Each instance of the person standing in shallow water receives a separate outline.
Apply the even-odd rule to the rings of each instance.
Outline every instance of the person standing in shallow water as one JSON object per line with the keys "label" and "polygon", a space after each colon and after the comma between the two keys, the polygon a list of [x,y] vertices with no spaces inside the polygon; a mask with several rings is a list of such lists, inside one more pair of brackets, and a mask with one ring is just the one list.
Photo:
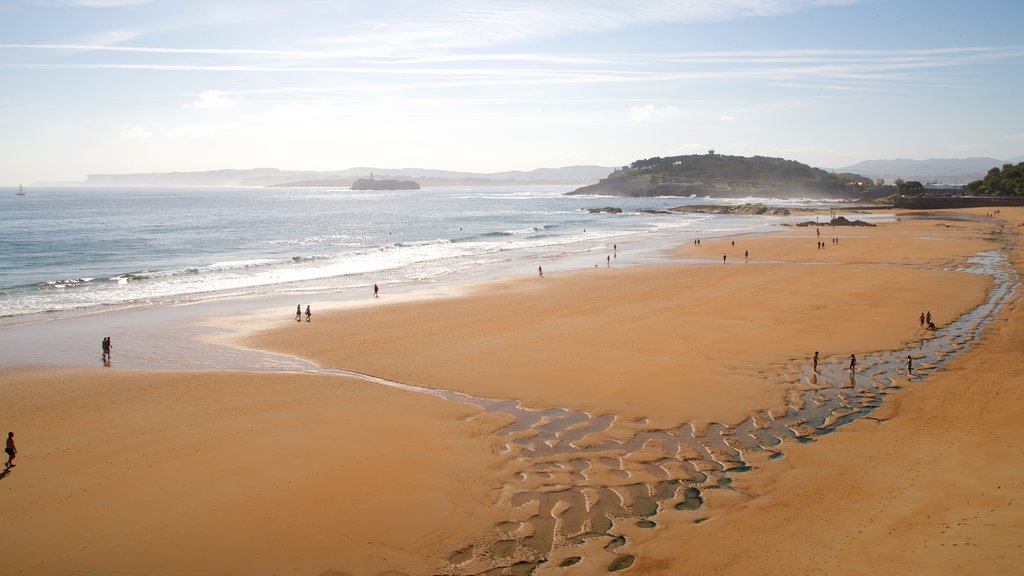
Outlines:
{"label": "person standing in shallow water", "polygon": [[377,284],[374,284],[373,289],[373,294],[375,298],[379,296],[378,295],[379,289]]}
{"label": "person standing in shallow water", "polygon": [[13,438],[14,434],[13,432],[9,432],[6,442],[5,448],[5,452],[8,456],[8,460],[5,464],[5,468],[9,468],[16,465],[12,462],[17,454],[17,450]]}
{"label": "person standing in shallow water", "polygon": [[813,371],[816,373],[818,372],[819,355],[819,351],[815,351],[812,360]]}
{"label": "person standing in shallow water", "polygon": [[855,372],[856,368],[856,359],[855,355],[851,354],[850,358],[849,369],[851,373]]}

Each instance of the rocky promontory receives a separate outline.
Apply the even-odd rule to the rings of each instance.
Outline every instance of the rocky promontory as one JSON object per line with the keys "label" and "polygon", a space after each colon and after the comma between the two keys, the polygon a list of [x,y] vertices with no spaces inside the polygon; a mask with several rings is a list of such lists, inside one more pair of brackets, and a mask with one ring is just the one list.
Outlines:
{"label": "rocky promontory", "polygon": [[603,195],[637,197],[685,196],[694,197],[735,198],[755,197],[766,198],[866,198],[881,195],[873,180],[854,174],[835,174],[791,160],[758,156],[750,157],[720,155],[711,151],[707,154],[652,158],[637,161],[616,171],[596,184],[582,187],[567,194],[574,195]]}

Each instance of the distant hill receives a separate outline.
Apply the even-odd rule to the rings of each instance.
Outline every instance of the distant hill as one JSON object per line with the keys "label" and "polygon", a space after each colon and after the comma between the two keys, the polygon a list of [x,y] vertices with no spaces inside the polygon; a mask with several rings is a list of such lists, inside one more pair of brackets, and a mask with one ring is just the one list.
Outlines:
{"label": "distant hill", "polygon": [[836,169],[843,172],[853,172],[877,179],[881,178],[891,182],[897,179],[919,181],[923,183],[950,184],[965,184],[972,181],[981,179],[991,168],[1022,161],[1013,159],[1003,160],[987,157],[971,157],[958,159],[929,159],[923,160],[901,159],[871,160],[860,162],[854,165]]}
{"label": "distant hill", "polygon": [[595,166],[570,166],[561,168],[544,168],[527,171],[512,171],[489,173],[461,172],[419,168],[385,169],[369,167],[358,167],[332,171],[303,171],[283,170],[272,168],[234,169],[188,172],[109,174],[92,174],[87,177],[85,184],[115,186],[300,186],[350,187],[356,180],[367,177],[372,173],[391,179],[416,181],[422,186],[563,184],[578,184],[597,181],[612,172],[614,168]]}
{"label": "distant hill", "polygon": [[712,152],[704,155],[691,155],[639,160],[613,173],[596,184],[582,187],[568,194],[589,194],[637,197],[666,196],[759,197],[793,198],[800,197],[857,198],[883,195],[875,192],[873,180],[854,174],[836,174],[791,160],[759,156],[747,157],[720,155]]}

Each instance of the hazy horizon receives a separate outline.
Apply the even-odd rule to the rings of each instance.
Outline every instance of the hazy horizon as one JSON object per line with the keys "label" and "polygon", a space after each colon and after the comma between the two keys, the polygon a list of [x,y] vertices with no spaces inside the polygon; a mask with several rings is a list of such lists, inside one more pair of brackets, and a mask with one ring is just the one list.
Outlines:
{"label": "hazy horizon", "polygon": [[573,1],[554,4],[530,1],[404,3],[397,1],[355,2],[195,0],[16,0],[0,5],[7,30],[0,44],[0,159],[0,185],[48,181],[83,181],[87,174],[142,173],[271,167],[283,170],[331,171],[360,166],[403,166],[481,173],[581,165],[621,166],[641,158],[706,152],[783,157],[825,169],[883,158],[1016,158],[1024,152],[1024,120],[1014,99],[1024,85],[1024,47],[1016,30],[1024,5],[1008,0],[981,3],[865,0]]}

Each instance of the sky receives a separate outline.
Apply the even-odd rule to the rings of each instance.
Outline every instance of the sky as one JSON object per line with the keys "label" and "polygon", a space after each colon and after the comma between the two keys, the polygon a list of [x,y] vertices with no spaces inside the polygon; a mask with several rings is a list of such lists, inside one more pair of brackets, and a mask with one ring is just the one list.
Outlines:
{"label": "sky", "polygon": [[294,170],[328,170],[364,166],[491,172],[577,165],[623,166],[642,158],[707,152],[782,157],[829,169],[871,159],[992,157],[1005,160],[1024,154],[1024,35],[1024,2],[1013,0],[0,0],[0,186],[45,181],[83,181],[88,174],[183,171],[267,167]]}

